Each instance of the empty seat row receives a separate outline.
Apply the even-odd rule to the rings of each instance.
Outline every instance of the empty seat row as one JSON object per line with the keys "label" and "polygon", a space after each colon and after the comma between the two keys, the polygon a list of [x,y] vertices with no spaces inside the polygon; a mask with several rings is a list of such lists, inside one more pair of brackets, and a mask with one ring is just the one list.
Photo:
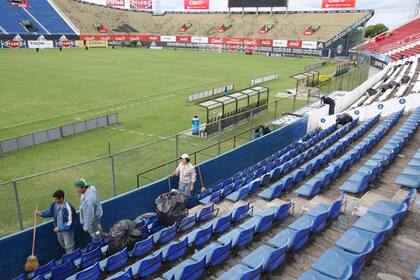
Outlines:
{"label": "empty seat row", "polygon": [[174,241],[154,252],[150,252],[148,255],[126,268],[122,271],[114,275],[109,277],[109,279],[131,279],[129,278],[120,278],[129,275],[141,278],[147,277],[158,271],[164,263],[170,263],[175,261],[186,254],[190,248],[198,248],[206,243],[216,235],[225,231],[231,227],[233,223],[240,222],[251,214],[252,214],[253,208],[249,203],[240,206],[234,209],[230,212],[224,214],[202,226],[188,234],[180,237],[178,241]]}
{"label": "empty seat row", "polygon": [[252,242],[255,235],[265,232],[271,229],[274,223],[282,221],[289,215],[293,208],[293,202],[289,202],[278,207],[274,206],[264,211],[254,209],[252,217],[229,232],[221,236],[215,241],[197,252],[191,257],[163,274],[162,279],[170,280],[191,279],[202,279],[202,275],[205,269],[218,265],[230,258],[233,250],[240,250]]}
{"label": "empty seat row", "polygon": [[[322,165],[330,161],[334,157],[340,153],[341,153],[343,149],[349,145],[351,141],[360,136],[361,133],[364,133],[365,129],[371,126],[377,118],[372,119],[374,120],[367,122],[361,126],[362,128],[351,132],[346,136],[341,139],[339,138],[335,139],[334,144],[329,148],[318,155],[297,169],[293,172],[285,176],[277,182],[275,183],[258,194],[259,197],[270,201],[281,196],[282,192],[288,191],[296,184],[302,181],[305,176],[308,176],[312,173],[320,169]],[[357,120],[354,120],[353,122],[343,127],[344,131],[348,131],[352,128],[357,124]]]}
{"label": "empty seat row", "polygon": [[[355,194],[360,193],[366,190],[371,182],[382,172],[383,168],[389,164],[406,144],[415,132],[418,126],[420,118],[419,114],[420,108],[417,108],[413,114],[408,117],[396,133],[390,138],[386,144],[381,147],[373,156],[340,187],[340,190],[344,192],[355,193]],[[393,114],[386,119],[390,121],[390,125],[387,129],[385,126],[384,134],[395,123],[402,114],[402,110]]]}
{"label": "empty seat row", "polygon": [[416,189],[420,188],[420,149],[418,149],[416,153],[405,168],[402,171],[400,175],[396,178],[395,183],[403,187],[407,187],[409,188]]}
{"label": "empty seat row", "polygon": [[404,216],[407,211],[416,198],[416,191],[412,190],[402,202],[390,200],[382,200],[377,202],[362,216],[337,240],[336,247],[329,249],[312,264],[310,269],[301,275],[299,280],[320,279],[330,280],[335,279],[345,280],[350,279],[357,279],[361,271],[365,264],[366,259],[375,253],[389,236]]}
{"label": "empty seat row", "polygon": [[[305,183],[295,191],[295,194],[302,196],[309,197],[314,196],[321,192],[321,190],[329,186],[330,183],[350,168],[353,163],[357,160],[368,150],[373,147],[374,143],[366,139],[372,139],[376,133],[374,130],[365,140],[357,145],[351,150],[330,164]],[[330,153],[335,157],[351,145],[351,143],[363,136],[379,119],[379,115],[367,121],[362,125],[324,153]]]}
{"label": "empty seat row", "polygon": [[[216,203],[223,199],[229,197],[230,201],[235,201],[246,198],[248,194],[260,186],[265,185],[268,181],[277,179],[282,173],[286,173],[293,167],[299,163],[298,155],[308,149],[306,154],[311,155],[320,148],[310,147],[336,130],[337,125],[335,124],[324,130],[317,130],[313,133],[307,135],[286,147],[269,157],[246,169],[236,173],[232,177],[227,178],[216,184],[208,188],[197,196],[197,199],[201,204]],[[246,188],[241,190],[240,189],[246,186]]]}
{"label": "empty seat row", "polygon": [[310,235],[315,235],[324,229],[328,221],[336,218],[340,213],[341,208],[346,199],[342,197],[330,205],[320,204],[311,209],[300,217],[286,228],[269,240],[266,244],[262,245],[245,257],[240,264],[234,266],[228,271],[218,278],[219,280],[252,279],[260,279],[262,273],[267,272],[271,272],[284,263],[287,254],[292,254],[303,247],[308,242]]}

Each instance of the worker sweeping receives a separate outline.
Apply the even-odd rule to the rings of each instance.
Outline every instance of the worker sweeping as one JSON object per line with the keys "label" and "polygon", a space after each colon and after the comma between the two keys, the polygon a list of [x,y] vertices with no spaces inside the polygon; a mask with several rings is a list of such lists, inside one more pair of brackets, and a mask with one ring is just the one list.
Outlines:
{"label": "worker sweeping", "polygon": [[40,216],[44,218],[53,217],[54,232],[57,236],[58,241],[61,247],[65,249],[66,253],[73,251],[75,243],[74,240],[74,227],[76,216],[75,210],[65,199],[65,195],[64,191],[60,190],[56,190],[53,194],[53,201],[49,209],[47,209],[41,212],[35,210],[35,215]]}
{"label": "worker sweeping", "polygon": [[184,154],[180,157],[181,161],[175,171],[171,176],[179,176],[179,183],[178,188],[179,190],[184,192],[187,196],[190,196],[194,188],[194,184],[196,180],[196,174],[194,165],[190,162],[190,158],[188,154]]}
{"label": "worker sweeping", "polygon": [[[24,270],[27,272],[31,272],[35,270],[39,267],[39,261],[37,257],[35,255],[35,251],[36,233],[37,219],[37,215],[34,214],[34,224],[33,233],[32,248],[32,252],[30,256],[28,257],[24,267]],[[35,211],[38,211],[38,207],[37,206]]]}

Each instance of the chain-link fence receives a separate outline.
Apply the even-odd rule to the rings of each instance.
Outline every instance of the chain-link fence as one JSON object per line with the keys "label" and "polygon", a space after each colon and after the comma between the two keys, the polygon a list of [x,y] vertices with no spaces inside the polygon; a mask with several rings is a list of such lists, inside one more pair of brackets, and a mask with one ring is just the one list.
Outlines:
{"label": "chain-link fence", "polygon": [[[17,179],[0,184],[0,213],[2,213],[0,220],[0,237],[31,226],[34,208],[44,209],[48,207],[52,199],[51,194],[57,189],[63,189],[66,194],[66,199],[74,205],[78,206],[78,198],[74,191],[73,182],[81,176],[97,187],[102,200],[124,193],[137,187],[141,187],[153,181],[167,177],[175,169],[179,155],[189,152],[195,164],[208,160],[248,142],[254,138],[255,128],[263,124],[279,117],[286,112],[291,112],[312,101],[305,96],[297,97],[286,96],[281,98],[273,97],[267,106],[267,110],[246,119],[242,122],[209,138],[203,138],[192,136],[188,133],[182,133],[116,153],[113,153],[111,145],[107,154],[98,158],[57,169]],[[329,93],[335,90],[350,90],[365,80],[367,76],[366,69],[356,69],[350,73],[334,79],[320,87],[321,92]]]}

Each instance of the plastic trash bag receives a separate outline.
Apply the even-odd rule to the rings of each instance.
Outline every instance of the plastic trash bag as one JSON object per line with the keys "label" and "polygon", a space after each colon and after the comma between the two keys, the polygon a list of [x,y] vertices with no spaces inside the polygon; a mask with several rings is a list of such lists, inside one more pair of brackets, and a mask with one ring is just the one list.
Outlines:
{"label": "plastic trash bag", "polygon": [[155,209],[161,224],[166,226],[170,226],[179,221],[187,215],[188,211],[185,204],[187,197],[185,193],[173,189],[170,193],[166,193],[159,196],[155,201]]}
{"label": "plastic trash bag", "polygon": [[130,220],[121,220],[113,225],[109,232],[108,253],[110,255],[114,254],[120,251],[126,247],[130,250],[134,247],[135,243],[145,238],[140,230],[136,226],[134,222]]}

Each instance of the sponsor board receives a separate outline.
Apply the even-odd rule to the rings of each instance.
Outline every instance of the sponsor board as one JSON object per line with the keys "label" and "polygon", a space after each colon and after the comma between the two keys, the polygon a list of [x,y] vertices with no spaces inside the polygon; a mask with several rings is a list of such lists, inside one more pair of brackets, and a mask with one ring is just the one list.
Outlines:
{"label": "sponsor board", "polygon": [[86,46],[92,48],[104,48],[108,47],[108,41],[106,40],[88,40],[90,41],[86,41]]}
{"label": "sponsor board", "polygon": [[356,0],[322,0],[322,8],[325,9],[334,9],[351,8],[355,8],[356,4]]}
{"label": "sponsor board", "polygon": [[130,0],[130,8],[133,9],[151,10],[153,7],[153,5],[152,0]]}
{"label": "sponsor board", "polygon": [[287,43],[287,47],[290,48],[302,48],[302,41],[300,40],[288,40]]}
{"label": "sponsor board", "polygon": [[192,36],[191,38],[191,42],[196,43],[202,43],[207,44],[208,42],[208,37],[198,37]]}
{"label": "sponsor board", "polygon": [[110,7],[115,7],[120,8],[125,7],[125,0],[106,0],[106,5]]}
{"label": "sponsor board", "polygon": [[175,42],[177,41],[177,37],[175,36],[166,36],[162,35],[161,37],[160,35],[160,41],[163,42]]}
{"label": "sponsor board", "polygon": [[48,48],[53,48],[54,46],[53,41],[49,40],[38,40],[32,41],[34,40],[29,40],[27,41],[28,45],[28,48],[41,48],[39,49]]}
{"label": "sponsor board", "polygon": [[13,49],[22,48],[26,47],[25,42],[19,35],[16,35],[13,39],[4,41],[1,42],[2,48],[11,48]]}
{"label": "sponsor board", "polygon": [[130,46],[130,41],[120,40],[111,40],[109,41],[108,42],[108,46],[122,46],[120,47],[126,46]]}
{"label": "sponsor board", "polygon": [[187,10],[208,10],[209,8],[209,0],[184,0],[184,9]]}
{"label": "sponsor board", "polygon": [[316,49],[317,47],[317,41],[302,41],[302,48],[312,49]]}
{"label": "sponsor board", "polygon": [[191,40],[191,36],[176,36],[176,42],[185,42],[189,43],[193,40]]}
{"label": "sponsor board", "polygon": [[272,45],[274,47],[287,47],[288,45],[288,40],[273,40]]}

